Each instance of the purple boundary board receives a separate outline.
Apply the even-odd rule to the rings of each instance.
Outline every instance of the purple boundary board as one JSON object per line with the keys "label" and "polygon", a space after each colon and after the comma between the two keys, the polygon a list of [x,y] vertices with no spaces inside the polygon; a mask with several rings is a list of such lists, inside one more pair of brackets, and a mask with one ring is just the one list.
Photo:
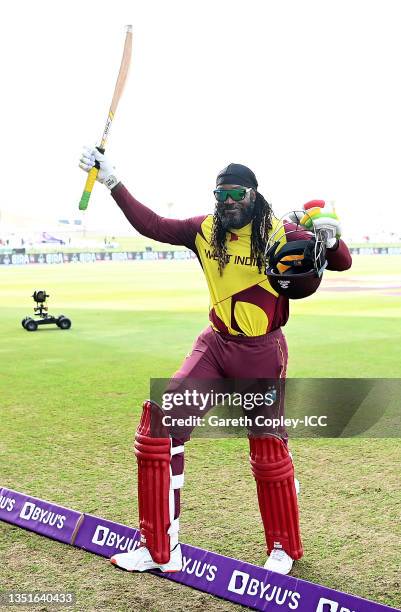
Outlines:
{"label": "purple boundary board", "polygon": [[[283,576],[254,565],[192,546],[182,544],[183,558],[183,570],[173,574],[152,573],[166,579],[182,584],[224,599],[256,610],[276,612],[286,612],[294,610],[301,612],[376,612],[393,611],[397,609],[289,576]],[[139,530],[89,514],[83,514],[46,501],[5,488],[0,488],[0,520],[13,524],[104,557],[109,557],[118,552],[127,552],[139,546]]]}
{"label": "purple boundary board", "polygon": [[5,488],[0,488],[0,519],[31,531],[65,543],[70,544],[74,533],[81,518],[81,513],[58,505],[54,504]]}

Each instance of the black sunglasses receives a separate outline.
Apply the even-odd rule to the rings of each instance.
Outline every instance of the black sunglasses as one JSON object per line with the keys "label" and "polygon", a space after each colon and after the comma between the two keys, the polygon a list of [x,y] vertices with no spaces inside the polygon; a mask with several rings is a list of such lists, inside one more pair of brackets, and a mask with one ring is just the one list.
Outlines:
{"label": "black sunglasses", "polygon": [[250,192],[252,188],[235,188],[233,189],[214,189],[214,193],[216,200],[220,203],[224,203],[229,196],[233,200],[237,202],[242,200],[245,198],[246,194]]}

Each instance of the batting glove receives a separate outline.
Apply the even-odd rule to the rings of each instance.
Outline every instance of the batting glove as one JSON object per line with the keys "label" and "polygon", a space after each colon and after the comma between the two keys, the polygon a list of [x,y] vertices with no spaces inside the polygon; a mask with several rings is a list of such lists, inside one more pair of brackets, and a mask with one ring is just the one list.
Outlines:
{"label": "batting glove", "polygon": [[116,177],[115,172],[115,167],[109,159],[95,148],[88,147],[84,147],[80,160],[79,167],[88,173],[95,165],[95,161],[98,161],[100,166],[97,176],[97,181],[106,185],[110,190],[117,185],[119,181]]}
{"label": "batting glove", "polygon": [[313,200],[306,203],[303,207],[305,214],[295,212],[290,215],[291,220],[301,225],[311,232],[314,229],[325,236],[325,243],[327,248],[333,248],[336,244],[341,235],[341,226],[337,215],[333,207],[327,204],[322,200]]}

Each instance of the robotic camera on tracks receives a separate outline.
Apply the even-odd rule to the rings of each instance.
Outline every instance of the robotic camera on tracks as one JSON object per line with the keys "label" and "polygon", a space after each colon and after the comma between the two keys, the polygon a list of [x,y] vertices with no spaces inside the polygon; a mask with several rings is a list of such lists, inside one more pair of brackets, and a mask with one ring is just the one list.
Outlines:
{"label": "robotic camera on tracks", "polygon": [[48,306],[46,305],[46,301],[49,296],[45,290],[35,290],[32,296],[36,304],[34,311],[35,316],[40,318],[35,320],[34,318],[27,316],[22,321],[23,328],[28,331],[36,331],[39,325],[56,324],[61,329],[65,330],[71,328],[71,320],[63,315],[56,317],[48,314]]}

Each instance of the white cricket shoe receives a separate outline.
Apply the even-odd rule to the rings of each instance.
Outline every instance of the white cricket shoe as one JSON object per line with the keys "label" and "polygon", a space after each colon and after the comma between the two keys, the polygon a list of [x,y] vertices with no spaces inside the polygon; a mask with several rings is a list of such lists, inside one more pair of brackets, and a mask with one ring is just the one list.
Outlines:
{"label": "white cricket shoe", "polygon": [[290,573],[293,565],[293,560],[284,550],[275,548],[273,549],[264,565],[265,569],[278,573],[286,575]]}
{"label": "white cricket shoe", "polygon": [[152,558],[149,551],[146,547],[140,547],[127,553],[122,553],[114,555],[110,560],[112,564],[131,572],[137,571],[141,572],[153,569],[158,569],[164,572],[176,572],[182,570],[182,554],[180,545],[178,543],[171,552],[169,563],[162,564],[156,563]]}

